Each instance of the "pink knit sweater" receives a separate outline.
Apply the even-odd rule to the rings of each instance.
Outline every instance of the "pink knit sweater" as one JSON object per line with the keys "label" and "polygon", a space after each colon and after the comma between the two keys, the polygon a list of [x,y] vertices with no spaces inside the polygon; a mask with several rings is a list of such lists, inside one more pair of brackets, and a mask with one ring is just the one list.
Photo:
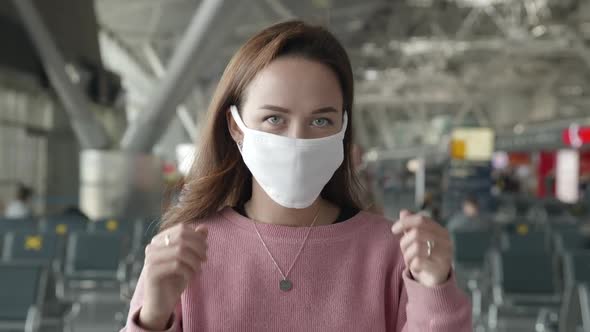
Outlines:
{"label": "pink knit sweater", "polygon": [[[453,275],[446,283],[435,288],[422,286],[411,278],[405,266],[399,245],[399,238],[390,232],[391,221],[363,211],[345,222],[313,227],[306,245],[289,276],[294,288],[286,293],[279,289],[280,274],[257,236],[252,222],[228,207],[215,216],[203,221],[209,227],[208,246],[208,260],[202,266],[204,272],[193,279],[183,294],[167,331],[379,331],[454,332],[471,331],[471,307],[467,298],[457,287]],[[282,270],[286,272],[298,251],[306,232],[306,227],[291,227],[258,223],[258,229]],[[122,331],[134,332],[145,331],[137,323],[143,295],[143,281],[140,277],[130,308],[126,326]]]}

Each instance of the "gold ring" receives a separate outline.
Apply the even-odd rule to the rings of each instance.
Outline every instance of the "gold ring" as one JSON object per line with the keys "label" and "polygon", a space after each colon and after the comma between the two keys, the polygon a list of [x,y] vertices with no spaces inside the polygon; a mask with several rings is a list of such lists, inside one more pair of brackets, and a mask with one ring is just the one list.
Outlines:
{"label": "gold ring", "polygon": [[168,234],[166,234],[164,240],[165,246],[169,246],[170,244],[170,238]]}

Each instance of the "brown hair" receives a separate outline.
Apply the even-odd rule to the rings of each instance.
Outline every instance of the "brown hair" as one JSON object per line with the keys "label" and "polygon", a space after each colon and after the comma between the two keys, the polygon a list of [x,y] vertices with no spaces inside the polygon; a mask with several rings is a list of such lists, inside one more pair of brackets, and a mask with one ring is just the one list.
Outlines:
{"label": "brown hair", "polygon": [[322,197],[341,207],[361,208],[357,194],[361,188],[354,172],[350,155],[352,136],[353,77],[350,62],[345,50],[332,34],[322,27],[312,26],[300,21],[288,21],[271,26],[263,30],[247,41],[231,59],[220,80],[208,110],[208,118],[199,143],[199,150],[187,178],[178,203],[164,214],[161,230],[171,227],[179,223],[187,223],[210,216],[226,206],[241,206],[251,197],[252,175],[243,161],[235,143],[230,134],[227,123],[226,113],[231,105],[242,106],[244,102],[245,92],[249,84],[261,70],[278,57],[289,56],[301,57],[324,64],[335,72],[341,85],[344,109],[348,112],[349,124],[344,137],[344,161],[322,191]]}

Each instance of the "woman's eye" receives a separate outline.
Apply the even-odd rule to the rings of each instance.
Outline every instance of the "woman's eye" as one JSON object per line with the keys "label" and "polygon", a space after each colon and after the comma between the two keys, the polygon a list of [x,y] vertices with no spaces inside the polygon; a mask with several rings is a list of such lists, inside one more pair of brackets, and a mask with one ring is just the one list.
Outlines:
{"label": "woman's eye", "polygon": [[282,119],[280,117],[276,116],[270,116],[265,119],[265,121],[266,121],[273,125],[277,125],[281,124]]}
{"label": "woman's eye", "polygon": [[316,119],[313,121],[313,125],[317,127],[325,127],[331,124],[331,120],[330,120],[326,118],[319,118],[321,119]]}

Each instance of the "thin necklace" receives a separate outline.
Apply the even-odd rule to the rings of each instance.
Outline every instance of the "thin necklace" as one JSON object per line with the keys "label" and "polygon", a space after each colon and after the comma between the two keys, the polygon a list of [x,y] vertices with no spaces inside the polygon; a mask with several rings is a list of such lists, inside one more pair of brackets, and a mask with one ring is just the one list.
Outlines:
{"label": "thin necklace", "polygon": [[256,226],[256,222],[253,218],[253,224],[257,234],[260,240],[273,262],[277,269],[280,273],[283,279],[279,281],[279,289],[285,292],[291,291],[293,285],[292,281],[288,279],[288,276],[298,259],[306,243],[312,228],[314,225],[319,215],[321,205],[317,211],[314,218],[312,224],[308,228],[306,235],[300,248],[291,266],[285,275],[282,270],[279,266],[272,254],[268,248]]}

